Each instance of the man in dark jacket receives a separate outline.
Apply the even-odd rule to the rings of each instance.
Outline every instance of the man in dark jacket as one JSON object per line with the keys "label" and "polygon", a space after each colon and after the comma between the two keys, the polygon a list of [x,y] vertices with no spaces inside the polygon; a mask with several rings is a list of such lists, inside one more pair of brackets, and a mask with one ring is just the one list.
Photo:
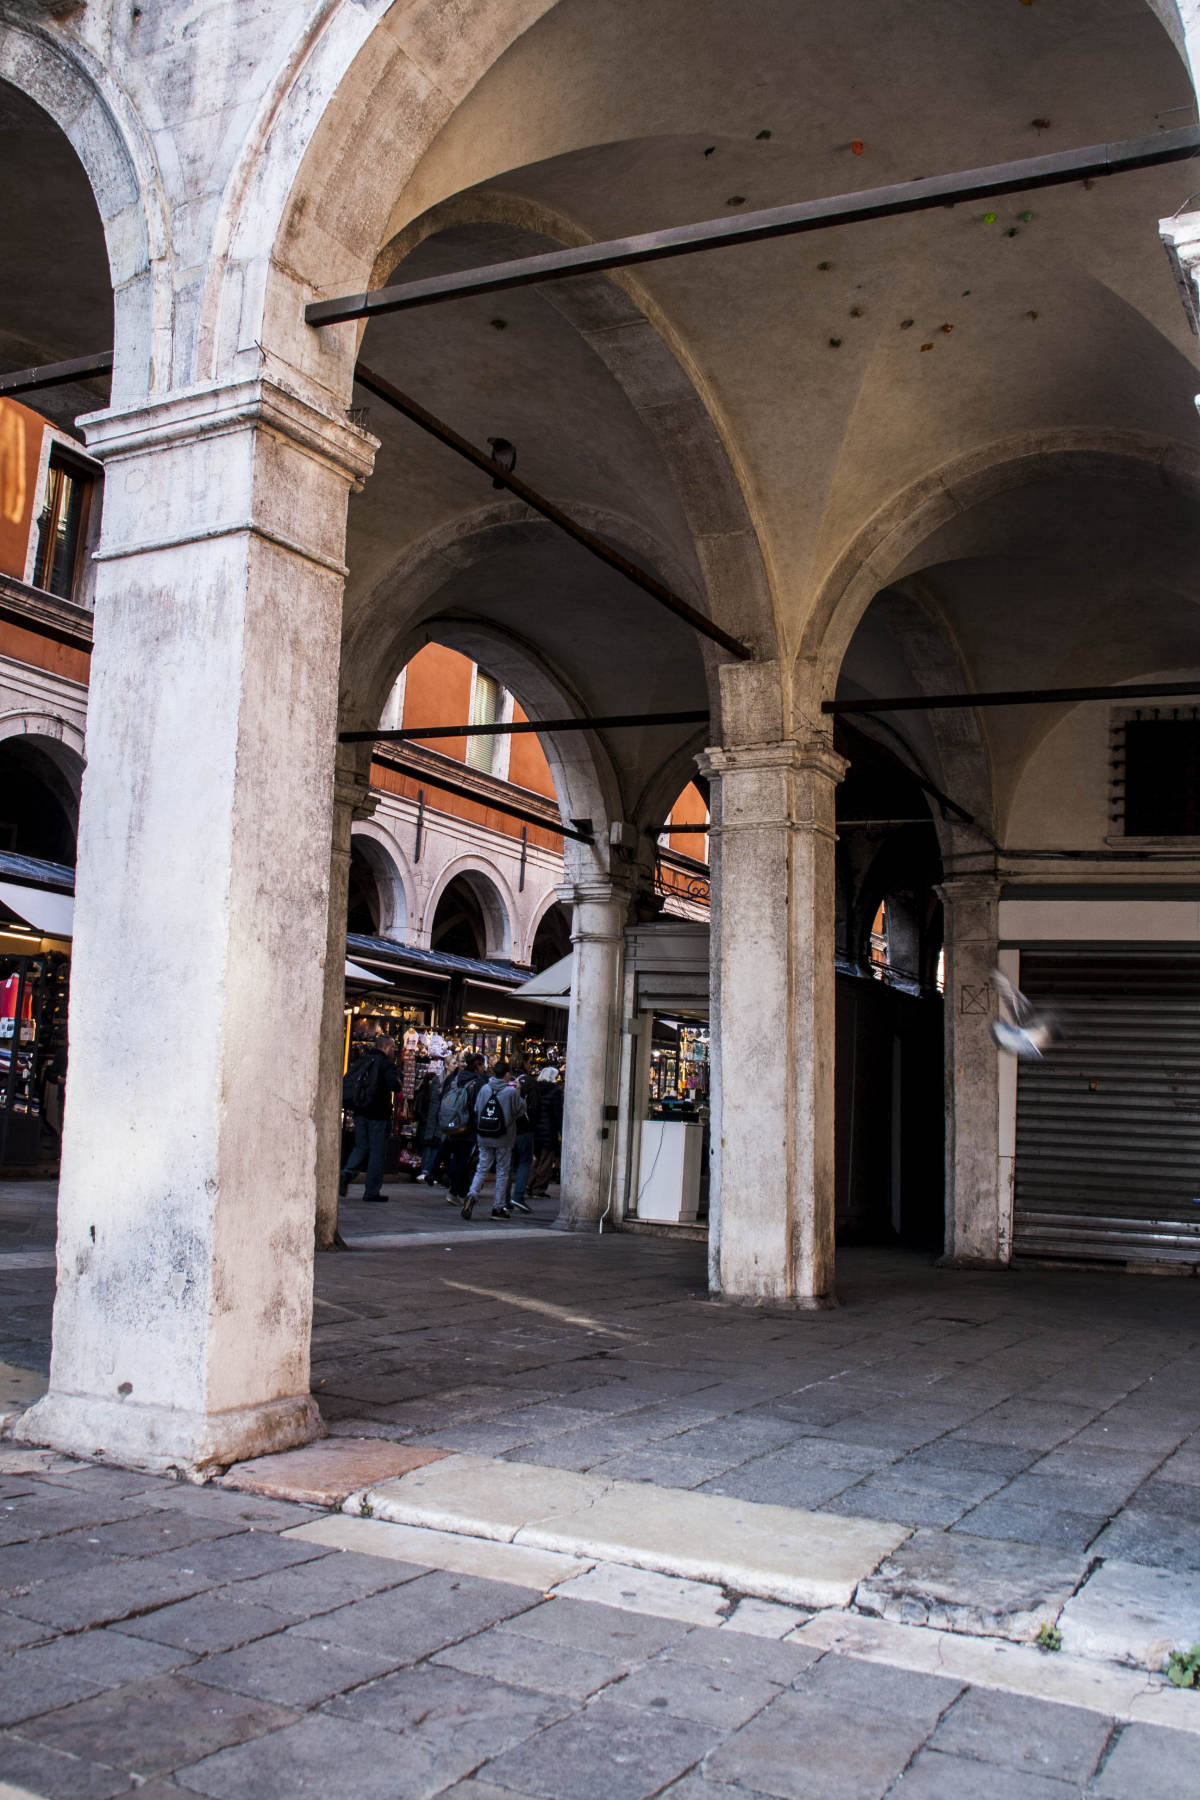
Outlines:
{"label": "man in dark jacket", "polygon": [[467,1122],[462,1130],[448,1133],[449,1163],[447,1179],[449,1202],[461,1207],[466,1197],[469,1178],[471,1157],[476,1144],[476,1099],[485,1079],[483,1055],[474,1053],[465,1057],[461,1067],[443,1096],[443,1113],[447,1105],[447,1097],[460,1087],[468,1088],[468,1103],[465,1110]]}
{"label": "man in dark jacket", "polygon": [[550,1064],[538,1075],[537,1112],[534,1128],[535,1162],[526,1192],[529,1197],[546,1197],[549,1183],[556,1178],[560,1154],[563,1116],[563,1095],[558,1068]]}
{"label": "man in dark jacket", "polygon": [[339,1177],[339,1196],[345,1196],[352,1174],[366,1164],[364,1202],[387,1202],[381,1191],[383,1177],[388,1131],[392,1116],[394,1097],[402,1085],[395,1063],[396,1044],[394,1039],[381,1035],[352,1067],[357,1074],[360,1064],[373,1064],[374,1083],[371,1089],[371,1069],[364,1067],[364,1084],[369,1092],[369,1098],[354,1110],[354,1147]]}

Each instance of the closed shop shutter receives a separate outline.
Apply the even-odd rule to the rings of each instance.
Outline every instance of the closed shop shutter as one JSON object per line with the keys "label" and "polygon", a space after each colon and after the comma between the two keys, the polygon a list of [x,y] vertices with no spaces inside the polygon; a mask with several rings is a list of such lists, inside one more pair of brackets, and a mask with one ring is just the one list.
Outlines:
{"label": "closed shop shutter", "polygon": [[1190,949],[1023,951],[1020,987],[1058,1017],[1063,1035],[1044,1061],[1019,1064],[1015,1177],[1014,1252],[1020,1255],[1109,1261],[1200,1264],[1200,955]]}

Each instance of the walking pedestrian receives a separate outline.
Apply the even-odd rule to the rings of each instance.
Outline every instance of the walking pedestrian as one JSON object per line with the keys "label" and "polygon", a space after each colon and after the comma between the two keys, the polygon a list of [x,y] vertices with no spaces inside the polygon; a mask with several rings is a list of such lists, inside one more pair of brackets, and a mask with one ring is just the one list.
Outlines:
{"label": "walking pedestrian", "polygon": [[516,1090],[507,1079],[509,1071],[506,1061],[497,1061],[491,1076],[480,1086],[475,1103],[475,1121],[479,1155],[475,1175],[461,1208],[462,1217],[469,1220],[488,1174],[495,1172],[495,1192],[491,1217],[509,1219],[511,1213],[505,1201],[516,1133],[518,1098]]}
{"label": "walking pedestrian", "polygon": [[534,1121],[536,1110],[536,1083],[524,1060],[515,1063],[511,1082],[518,1096],[516,1131],[506,1202],[510,1209],[527,1214],[533,1210],[524,1197],[534,1157]]}
{"label": "walking pedestrian", "polygon": [[339,1197],[345,1197],[351,1176],[366,1165],[364,1203],[386,1203],[382,1188],[388,1132],[392,1117],[394,1097],[401,1087],[401,1078],[395,1066],[396,1042],[390,1037],[380,1034],[348,1069],[343,1085],[343,1102],[354,1114],[354,1147],[339,1175]]}
{"label": "walking pedestrian", "polygon": [[416,1177],[417,1183],[432,1183],[444,1142],[438,1121],[445,1080],[440,1063],[433,1063],[429,1069],[422,1098],[422,1166]]}
{"label": "walking pedestrian", "polygon": [[473,1053],[466,1056],[449,1086],[444,1090],[439,1110],[439,1126],[448,1142],[449,1165],[447,1178],[449,1203],[462,1207],[466,1196],[470,1162],[476,1139],[475,1101],[485,1079],[483,1055]]}
{"label": "walking pedestrian", "polygon": [[561,1144],[563,1112],[563,1096],[558,1068],[552,1063],[541,1070],[537,1079],[537,1112],[534,1128],[535,1159],[530,1180],[526,1191],[529,1197],[547,1197],[549,1184],[557,1175]]}

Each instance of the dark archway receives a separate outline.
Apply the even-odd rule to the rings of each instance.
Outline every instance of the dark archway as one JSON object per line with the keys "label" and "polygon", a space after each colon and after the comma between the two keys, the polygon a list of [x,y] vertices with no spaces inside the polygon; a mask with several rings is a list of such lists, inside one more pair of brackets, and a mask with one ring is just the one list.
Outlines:
{"label": "dark archway", "polygon": [[357,935],[378,936],[381,929],[381,900],[375,874],[366,857],[355,844],[351,849],[347,914],[347,931]]}
{"label": "dark archway", "polygon": [[67,781],[53,761],[23,737],[0,741],[0,850],[74,867],[76,852],[77,803]]}
{"label": "dark archway", "polygon": [[438,900],[432,923],[430,937],[431,948],[446,953],[482,960],[486,956],[487,930],[483,909],[469,881],[460,875],[449,883]]}
{"label": "dark archway", "polygon": [[530,955],[531,965],[535,973],[539,973],[569,955],[571,951],[571,924],[569,910],[556,900],[540,921],[535,934]]}

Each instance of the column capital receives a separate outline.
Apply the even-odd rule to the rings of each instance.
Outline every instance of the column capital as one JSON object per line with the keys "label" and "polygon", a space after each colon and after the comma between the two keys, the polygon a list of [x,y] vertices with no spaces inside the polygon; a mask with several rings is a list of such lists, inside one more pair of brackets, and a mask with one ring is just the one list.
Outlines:
{"label": "column capital", "polygon": [[595,876],[556,884],[555,893],[562,904],[572,906],[580,904],[617,904],[627,907],[632,899],[632,888],[627,884],[618,882],[602,876]]}
{"label": "column capital", "polygon": [[1182,301],[1193,331],[1200,332],[1200,213],[1188,212],[1160,221],[1159,233],[1175,275]]}
{"label": "column capital", "polygon": [[360,489],[373,468],[376,438],[267,379],[252,379],[188,390],[148,404],[93,413],[82,420],[89,450],[107,469],[101,544],[94,560],[102,562],[250,535],[344,577],[345,510],[348,491]]}
{"label": "column capital", "polygon": [[1001,878],[993,872],[971,871],[945,877],[936,885],[935,890],[944,904],[957,905],[968,903],[998,901],[1001,887]]}
{"label": "column capital", "polygon": [[107,464],[206,436],[222,436],[251,427],[263,427],[333,466],[359,488],[371,472],[379,441],[338,413],[317,408],[308,400],[269,379],[254,378],[187,389],[139,406],[107,409],[80,417],[90,455]]}
{"label": "column capital", "polygon": [[373,816],[379,803],[378,798],[372,793],[368,775],[358,770],[348,770],[339,766],[335,771],[334,801],[336,806],[348,809],[353,822],[365,821]]}
{"label": "column capital", "polygon": [[778,769],[823,777],[834,786],[842,780],[849,765],[846,759],[836,752],[828,740],[821,738],[803,740],[785,739],[768,743],[732,747],[710,746],[696,760],[702,774],[710,778],[743,773],[751,774]]}

